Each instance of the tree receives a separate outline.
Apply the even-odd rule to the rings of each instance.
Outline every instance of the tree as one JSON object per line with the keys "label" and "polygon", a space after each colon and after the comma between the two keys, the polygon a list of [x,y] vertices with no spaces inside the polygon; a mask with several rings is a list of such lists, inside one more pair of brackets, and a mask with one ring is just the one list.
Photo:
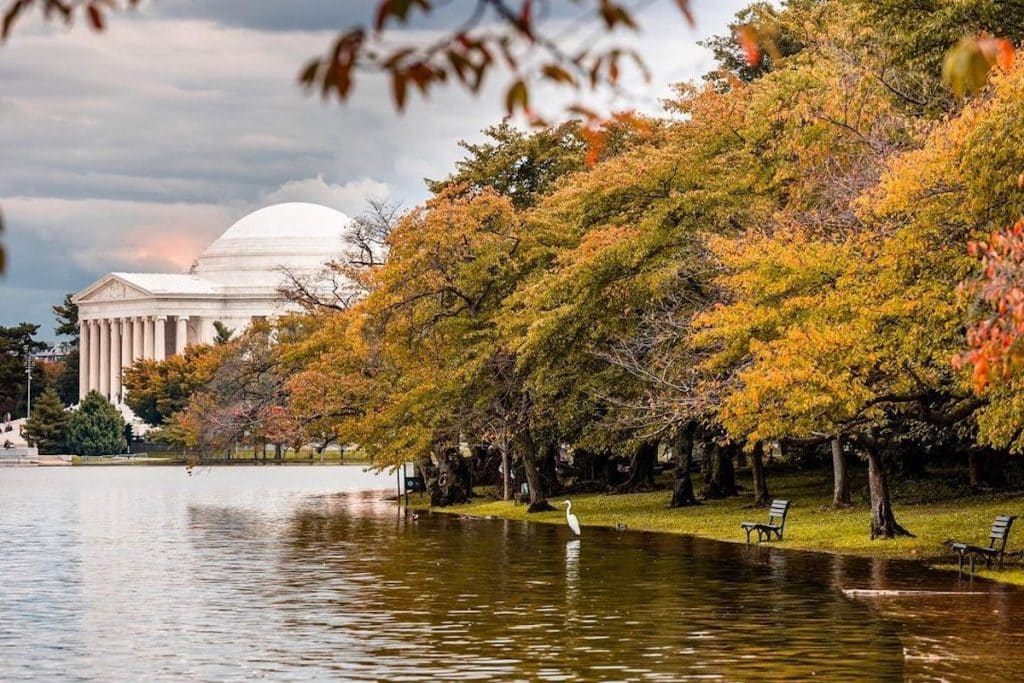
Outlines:
{"label": "tree", "polygon": [[67,424],[67,447],[73,453],[84,456],[95,456],[119,454],[125,452],[127,445],[125,438],[125,424],[122,416],[115,406],[97,392],[91,391],[81,402],[69,417]]}
{"label": "tree", "polygon": [[489,141],[482,143],[470,143],[463,141],[459,144],[468,154],[456,163],[456,171],[443,180],[426,182],[434,194],[440,194],[446,187],[463,186],[470,191],[479,191],[488,188],[510,198],[516,209],[523,209],[533,205],[552,190],[557,182],[568,174],[584,169],[587,145],[579,123],[572,122],[527,133],[513,126],[507,118],[499,125],[490,127],[482,131]]}
{"label": "tree", "polygon": [[[30,354],[49,348],[47,344],[34,338],[40,327],[29,322],[8,327],[0,326],[0,415],[10,414],[16,418],[26,415],[27,381],[26,369],[28,366]],[[40,390],[44,371],[36,363],[32,362],[32,376],[34,387]]]}
{"label": "tree", "polygon": [[287,318],[275,327],[266,322],[255,323],[236,339],[220,346],[206,347],[212,350],[201,365],[204,378],[182,394],[186,400],[184,407],[173,414],[173,421],[188,432],[188,445],[198,448],[200,458],[209,453],[229,451],[237,444],[249,444],[265,458],[265,445],[274,443],[276,459],[280,460],[285,446],[301,444],[303,434],[299,419],[288,411],[288,382],[298,369],[290,355],[282,350],[288,345],[296,343],[291,337],[304,334],[301,327],[293,326]]}
{"label": "tree", "polygon": [[189,345],[183,354],[177,354],[160,361],[141,359],[124,371],[122,383],[126,391],[126,403],[136,414],[152,426],[159,426],[186,407],[191,396],[210,382],[220,362],[222,346]]}
{"label": "tree", "polygon": [[[722,72],[731,74],[745,82],[751,82],[769,72],[777,61],[800,51],[805,47],[800,34],[781,20],[793,17],[794,12],[784,13],[780,18],[780,12],[769,2],[754,2],[737,12],[735,19],[728,24],[729,34],[724,36],[713,36],[699,44],[712,50],[718,69],[704,77],[709,80],[722,80]],[[752,56],[751,51],[756,51],[757,56]]]}
{"label": "tree", "polygon": [[64,336],[72,338],[73,342],[77,345],[80,332],[78,313],[78,306],[73,300],[74,294],[70,293],[65,295],[63,302],[52,307],[57,321],[55,332],[58,336]]}
{"label": "tree", "polygon": [[23,433],[26,439],[31,445],[36,446],[41,454],[58,454],[66,452],[67,444],[67,431],[69,416],[62,401],[56,392],[51,389],[42,393],[34,403],[31,417],[26,422]]}
{"label": "tree", "polygon": [[213,323],[215,330],[214,345],[222,345],[230,341],[236,330],[227,327],[224,323],[216,319]]}
{"label": "tree", "polygon": [[78,314],[78,307],[73,300],[73,294],[67,294],[61,304],[53,306],[53,311],[57,319],[55,333],[59,336],[69,337],[70,341],[64,347],[66,351],[61,374],[56,382],[58,394],[65,405],[71,405],[79,401],[80,333]]}

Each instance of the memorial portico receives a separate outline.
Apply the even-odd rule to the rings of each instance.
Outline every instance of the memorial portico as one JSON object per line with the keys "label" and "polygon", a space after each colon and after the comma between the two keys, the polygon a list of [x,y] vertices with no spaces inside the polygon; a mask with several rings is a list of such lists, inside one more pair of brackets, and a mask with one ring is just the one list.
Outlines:
{"label": "memorial portico", "polygon": [[159,361],[184,352],[189,345],[213,343],[216,333],[214,323],[218,321],[230,329],[241,331],[256,319],[273,318],[296,308],[280,297],[286,271],[301,278],[315,278],[323,272],[325,263],[336,258],[342,249],[342,237],[351,222],[343,213],[322,206],[302,203],[287,203],[264,208],[238,221],[200,255],[188,274],[111,272],[77,294],[73,300],[78,304],[80,327],[80,397],[96,390],[112,401],[122,401],[122,372],[141,358]]}

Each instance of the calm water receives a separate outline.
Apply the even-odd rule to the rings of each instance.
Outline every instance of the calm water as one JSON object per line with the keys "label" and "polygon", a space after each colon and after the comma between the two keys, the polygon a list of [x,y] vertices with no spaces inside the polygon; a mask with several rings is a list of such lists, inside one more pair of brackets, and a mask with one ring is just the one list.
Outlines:
{"label": "calm water", "polygon": [[[784,680],[1008,680],[1024,670],[1024,593],[921,569],[917,564],[834,558],[647,534],[587,529],[581,543],[560,527],[422,514],[415,522],[369,489],[392,486],[391,477],[377,478],[354,468],[218,468],[187,476],[182,468],[0,469],[0,680],[295,680],[318,679],[465,680]],[[842,589],[974,591],[971,595],[846,596]]]}

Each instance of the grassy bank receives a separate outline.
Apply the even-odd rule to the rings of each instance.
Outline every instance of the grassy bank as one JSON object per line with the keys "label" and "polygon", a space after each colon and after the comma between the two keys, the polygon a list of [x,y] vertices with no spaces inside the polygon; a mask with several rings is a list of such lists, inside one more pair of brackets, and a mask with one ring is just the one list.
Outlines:
{"label": "grassy bank", "polygon": [[[893,482],[894,507],[898,521],[917,537],[870,541],[866,483],[855,480],[854,507],[831,511],[831,476],[829,472],[800,473],[769,472],[771,496],[792,500],[784,541],[772,544],[786,548],[893,558],[918,558],[955,569],[947,543],[953,539],[987,546],[987,534],[995,516],[1006,513],[1024,515],[1024,492],[971,493],[959,484],[956,475],[935,474],[912,483]],[[669,490],[665,489],[649,493],[618,495],[591,494],[571,496],[574,510],[583,526],[615,527],[624,524],[630,529],[694,535],[729,542],[745,543],[745,536],[738,524],[742,521],[764,521],[767,511],[753,508],[751,495],[706,502],[696,507],[668,509]],[[446,513],[519,519],[545,523],[564,524],[564,511],[527,514],[525,505],[496,500],[492,491],[478,490],[485,494],[470,504],[437,510]],[[1024,570],[1017,559],[1009,559],[1007,570],[979,572],[981,576],[1024,585]],[[1010,535],[1009,551],[1024,550],[1024,520]],[[426,503],[414,497],[410,502],[420,506]]]}

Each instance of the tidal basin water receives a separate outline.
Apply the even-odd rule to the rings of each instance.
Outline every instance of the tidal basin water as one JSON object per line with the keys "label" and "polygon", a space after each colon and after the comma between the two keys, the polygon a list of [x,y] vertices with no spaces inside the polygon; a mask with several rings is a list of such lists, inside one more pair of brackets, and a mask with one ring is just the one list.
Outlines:
{"label": "tidal basin water", "polygon": [[896,680],[1012,680],[1024,671],[1024,592],[980,581],[972,583],[907,562],[887,562],[778,551],[653,534],[587,529],[579,542],[564,527],[424,514],[415,520],[381,497],[394,480],[346,467],[235,467],[198,470],[191,477],[178,468],[0,468],[0,680],[108,681],[341,680]]}

